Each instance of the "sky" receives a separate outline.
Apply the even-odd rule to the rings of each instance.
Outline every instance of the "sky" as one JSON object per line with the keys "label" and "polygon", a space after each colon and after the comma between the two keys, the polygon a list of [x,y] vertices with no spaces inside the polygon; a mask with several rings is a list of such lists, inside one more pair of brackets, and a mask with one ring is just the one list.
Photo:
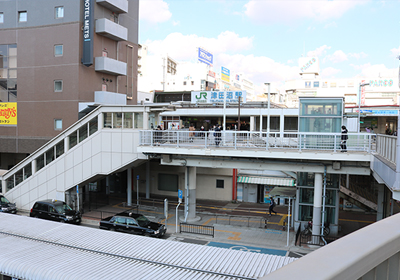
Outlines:
{"label": "sky", "polygon": [[221,66],[228,68],[231,72],[243,72],[246,77],[255,83],[259,90],[265,82],[277,83],[300,78],[298,60],[302,57],[318,57],[320,62],[320,77],[325,79],[377,77],[397,77],[399,69],[400,41],[400,0],[378,1],[355,1],[315,0],[309,1],[259,0],[139,0],[139,43],[148,45],[149,55],[167,54],[177,62],[197,62],[197,47],[203,48],[214,55],[214,72],[220,72]]}

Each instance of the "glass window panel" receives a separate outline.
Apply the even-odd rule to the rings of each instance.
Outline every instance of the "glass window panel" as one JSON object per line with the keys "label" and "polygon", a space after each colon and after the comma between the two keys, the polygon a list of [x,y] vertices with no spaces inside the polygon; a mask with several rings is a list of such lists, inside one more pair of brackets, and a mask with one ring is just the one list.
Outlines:
{"label": "glass window panel", "polygon": [[55,56],[62,56],[63,54],[63,45],[55,45],[54,50],[54,52]]}
{"label": "glass window panel", "polygon": [[[11,70],[8,71],[9,77],[9,78],[14,79],[18,78],[17,77],[17,70],[15,69]],[[16,81],[15,79],[15,83],[16,85]]]}
{"label": "glass window panel", "polygon": [[[2,79],[7,79],[8,77],[8,69],[0,69],[0,83]],[[2,84],[1,82],[1,85],[4,85],[4,81],[5,83],[8,81],[4,80]]]}
{"label": "glass window panel", "polygon": [[2,12],[0,12],[0,23],[4,23],[4,13]]}
{"label": "glass window panel", "polygon": [[16,90],[17,88],[17,80],[15,79],[8,79],[7,84],[7,88],[10,90]]}
{"label": "glass window panel", "polygon": [[62,130],[62,119],[55,119],[54,122],[54,129],[57,130]]}
{"label": "glass window panel", "polygon": [[87,124],[83,125],[83,126],[79,128],[79,142],[81,142],[88,137],[88,124]]}
{"label": "glass window panel", "polygon": [[0,45],[0,56],[8,56],[8,45]]}
{"label": "glass window panel", "polygon": [[122,113],[113,113],[113,128],[121,128],[122,126]]}
{"label": "glass window panel", "polygon": [[23,171],[22,169],[18,171],[15,174],[15,185],[17,185],[23,181]]}
{"label": "glass window panel", "polygon": [[103,113],[104,122],[103,123],[103,127],[106,128],[112,128],[112,113]]}
{"label": "glass window panel", "polygon": [[60,157],[64,152],[64,140],[60,142],[56,145],[56,158]]}
{"label": "glass window panel", "polygon": [[8,46],[8,56],[17,56],[17,45],[13,44],[9,45]]}
{"label": "glass window panel", "polygon": [[326,192],[326,197],[325,204],[331,206],[335,206],[336,204],[336,192],[338,191],[334,190],[327,189]]}
{"label": "glass window panel", "polygon": [[24,169],[24,179],[29,178],[32,174],[32,166],[33,165],[29,164],[25,166]]}
{"label": "glass window panel", "polygon": [[298,117],[285,117],[284,120],[284,131],[297,131],[298,129]]}
{"label": "glass window panel", "polygon": [[19,22],[26,22],[27,20],[27,12],[25,11],[21,11],[17,14],[19,14],[19,18],[18,16]]}
{"label": "glass window panel", "polygon": [[0,68],[8,68],[8,57],[0,55]]}
{"label": "glass window panel", "polygon": [[17,91],[8,91],[8,98],[9,102],[16,102],[17,100]]}
{"label": "glass window panel", "polygon": [[45,163],[44,158],[44,154],[43,154],[37,158],[36,161],[36,171],[38,171],[44,167]]}
{"label": "glass window panel", "polygon": [[54,147],[50,149],[46,152],[46,165],[47,165],[53,161],[54,159]]}
{"label": "glass window panel", "polygon": [[64,7],[56,7],[55,10],[55,18],[63,18],[64,16]]}
{"label": "glass window panel", "polygon": [[14,188],[14,178],[13,176],[7,179],[6,180],[6,188],[7,190],[5,191],[8,191]]}
{"label": "glass window panel", "polygon": [[133,117],[132,119],[133,114],[131,113],[124,113],[124,126],[122,127],[127,128],[133,128]]}
{"label": "glass window panel", "polygon": [[69,149],[70,149],[76,145],[77,145],[77,131],[76,131],[70,135],[69,136]]}
{"label": "glass window panel", "polygon": [[308,203],[313,204],[314,192],[314,188],[300,188],[300,197],[299,202],[302,203]]}
{"label": "glass window panel", "polygon": [[98,128],[98,118],[97,117],[93,118],[93,119],[89,121],[89,136],[96,132],[97,132]]}
{"label": "glass window panel", "polygon": [[[8,91],[4,89],[0,86],[0,102],[8,102]],[[1,85],[1,81],[0,83]]]}
{"label": "glass window panel", "polygon": [[134,113],[134,118],[135,128],[143,128],[143,114],[141,113]]}
{"label": "glass window panel", "polygon": [[54,83],[54,91],[57,92],[62,92],[63,88],[62,85],[62,81],[60,80],[55,80]]}
{"label": "glass window panel", "polygon": [[297,175],[297,185],[300,186],[314,186],[314,179],[315,175],[314,173],[302,172],[298,172]]}
{"label": "glass window panel", "polygon": [[15,56],[10,57],[12,56],[8,57],[8,67],[11,68],[17,68],[17,57]]}
{"label": "glass window panel", "polygon": [[311,205],[299,205],[299,215],[300,221],[310,221],[312,220],[313,212],[313,206]]}

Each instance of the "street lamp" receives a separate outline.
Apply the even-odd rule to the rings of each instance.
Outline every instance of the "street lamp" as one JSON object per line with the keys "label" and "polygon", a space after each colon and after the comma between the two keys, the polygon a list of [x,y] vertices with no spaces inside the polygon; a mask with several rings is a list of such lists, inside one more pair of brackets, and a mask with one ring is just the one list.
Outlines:
{"label": "street lamp", "polygon": [[267,125],[267,137],[268,137],[270,130],[270,83],[263,83],[268,86],[268,110]]}
{"label": "street lamp", "polygon": [[358,107],[358,126],[357,124],[358,131],[357,133],[361,132],[360,131],[360,113],[361,109],[360,111],[361,101],[361,89],[362,87],[370,85],[369,83],[360,83],[359,86],[359,90]]}

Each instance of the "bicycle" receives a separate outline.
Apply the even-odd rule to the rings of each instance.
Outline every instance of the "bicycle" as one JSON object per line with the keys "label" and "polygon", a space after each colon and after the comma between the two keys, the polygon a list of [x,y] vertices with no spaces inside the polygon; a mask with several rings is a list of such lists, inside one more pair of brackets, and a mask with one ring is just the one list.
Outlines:
{"label": "bicycle", "polygon": [[[300,233],[303,235],[311,235],[312,233],[312,221],[310,221],[305,225],[305,229]],[[328,236],[330,234],[330,230],[329,225],[326,221],[324,224],[324,227],[323,236]]]}

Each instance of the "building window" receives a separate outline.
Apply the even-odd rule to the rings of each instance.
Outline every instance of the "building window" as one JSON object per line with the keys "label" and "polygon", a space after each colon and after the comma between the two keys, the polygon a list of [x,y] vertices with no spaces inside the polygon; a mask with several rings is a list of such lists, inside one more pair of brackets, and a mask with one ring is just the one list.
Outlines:
{"label": "building window", "polygon": [[54,55],[57,56],[62,56],[63,54],[63,45],[55,45],[54,48]]}
{"label": "building window", "polygon": [[0,12],[0,23],[4,23],[4,16],[3,12]]}
{"label": "building window", "polygon": [[54,91],[57,92],[62,92],[63,90],[63,85],[62,80],[55,80],[54,83]]}
{"label": "building window", "polygon": [[186,81],[185,82],[184,80],[183,85],[186,85]]}
{"label": "building window", "polygon": [[55,119],[54,122],[54,129],[57,130],[62,130],[62,119]]}
{"label": "building window", "polygon": [[18,18],[19,22],[27,22],[27,11],[19,11],[18,14]]}
{"label": "building window", "polygon": [[194,81],[191,81],[191,85],[194,85]]}
{"label": "building window", "polygon": [[55,16],[56,20],[58,18],[63,18],[64,16],[64,7],[60,6],[62,7],[55,7]]}
{"label": "building window", "polygon": [[0,102],[16,102],[17,100],[17,45],[0,45]]}
{"label": "building window", "polygon": [[224,180],[217,179],[216,182],[216,188],[222,188],[223,190],[224,186]]}

